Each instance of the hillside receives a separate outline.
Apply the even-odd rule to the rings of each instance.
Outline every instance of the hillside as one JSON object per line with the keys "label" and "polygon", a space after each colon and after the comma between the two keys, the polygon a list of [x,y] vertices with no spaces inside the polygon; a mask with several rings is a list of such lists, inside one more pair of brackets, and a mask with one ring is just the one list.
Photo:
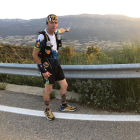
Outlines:
{"label": "hillside", "polygon": [[[58,28],[62,27],[64,28],[69,27],[71,28],[69,33],[64,33],[63,36],[64,40],[63,45],[70,45],[75,46],[76,49],[81,48],[87,47],[91,45],[96,45],[100,47],[100,49],[104,47],[108,47],[112,45],[115,46],[119,46],[121,41],[122,42],[127,41],[129,40],[138,38],[140,35],[140,19],[119,15],[96,15],[84,14],[80,15],[58,16],[59,21],[59,25]],[[44,30],[46,27],[45,23],[46,19],[47,18],[44,18],[40,19],[25,20],[19,19],[0,19],[0,42],[5,43],[9,43],[19,45],[27,45],[31,46],[35,44],[34,43],[36,39],[36,33],[39,31]]]}
{"label": "hillside", "polygon": [[26,64],[35,63],[35,61],[33,59],[32,55],[33,47],[23,46],[17,46],[19,47],[12,45],[0,45],[0,63],[22,63]]}

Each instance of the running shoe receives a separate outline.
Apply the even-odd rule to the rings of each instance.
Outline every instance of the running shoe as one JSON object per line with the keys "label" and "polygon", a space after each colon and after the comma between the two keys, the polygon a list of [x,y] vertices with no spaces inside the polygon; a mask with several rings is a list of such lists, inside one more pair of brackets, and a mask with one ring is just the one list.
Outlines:
{"label": "running shoe", "polygon": [[62,106],[60,106],[60,111],[76,111],[76,107],[68,105],[67,103],[65,106],[60,105]]}
{"label": "running shoe", "polygon": [[54,120],[55,117],[54,116],[52,112],[51,113],[51,109],[47,110],[47,108],[44,113],[45,113],[47,119],[50,120]]}

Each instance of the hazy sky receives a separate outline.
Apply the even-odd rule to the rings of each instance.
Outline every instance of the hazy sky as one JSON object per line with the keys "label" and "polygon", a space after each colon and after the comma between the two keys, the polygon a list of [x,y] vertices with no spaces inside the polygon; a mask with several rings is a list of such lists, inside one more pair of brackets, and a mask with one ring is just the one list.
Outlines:
{"label": "hazy sky", "polygon": [[59,16],[68,15],[74,15],[86,13],[89,14],[103,14],[101,15],[108,14],[113,14],[126,15],[132,17],[139,17],[140,19],[140,0],[1,0],[0,5],[0,19],[4,19],[7,18],[11,19],[16,18],[25,19],[44,18],[48,15],[51,14],[55,14]]}

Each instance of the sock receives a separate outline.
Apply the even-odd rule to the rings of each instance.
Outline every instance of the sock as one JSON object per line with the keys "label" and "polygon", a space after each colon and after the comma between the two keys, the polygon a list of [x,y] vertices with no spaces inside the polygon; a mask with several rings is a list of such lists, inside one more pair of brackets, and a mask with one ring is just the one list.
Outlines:
{"label": "sock", "polygon": [[46,111],[49,111],[50,109],[51,108],[46,108]]}

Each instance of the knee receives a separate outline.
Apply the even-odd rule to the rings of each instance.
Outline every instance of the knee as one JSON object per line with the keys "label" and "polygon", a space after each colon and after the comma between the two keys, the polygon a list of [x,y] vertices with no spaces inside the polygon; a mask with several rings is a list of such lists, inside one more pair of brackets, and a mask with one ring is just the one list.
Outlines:
{"label": "knee", "polygon": [[68,87],[68,83],[66,83],[66,89]]}
{"label": "knee", "polygon": [[68,85],[67,81],[64,85],[63,83],[63,86],[60,88],[67,89]]}
{"label": "knee", "polygon": [[50,95],[52,91],[51,87],[50,89],[45,90],[47,89],[45,89],[44,94]]}

